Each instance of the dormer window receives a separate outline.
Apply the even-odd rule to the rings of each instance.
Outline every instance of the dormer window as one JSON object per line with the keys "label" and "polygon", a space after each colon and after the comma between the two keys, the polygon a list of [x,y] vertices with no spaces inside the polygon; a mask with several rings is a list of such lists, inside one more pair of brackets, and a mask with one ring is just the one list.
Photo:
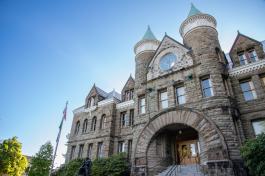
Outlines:
{"label": "dormer window", "polygon": [[238,54],[240,65],[243,65],[248,64],[247,58],[246,57],[243,51],[242,53],[240,53]]}
{"label": "dormer window", "polygon": [[88,107],[91,107],[95,105],[95,97],[90,97],[88,104]]}
{"label": "dormer window", "polygon": [[133,99],[134,90],[132,89],[128,90],[126,90],[125,93],[124,97],[124,101],[128,101]]}
{"label": "dormer window", "polygon": [[256,50],[250,50],[249,52],[248,50],[248,55],[251,62],[256,62],[258,59],[258,57],[255,51]]}

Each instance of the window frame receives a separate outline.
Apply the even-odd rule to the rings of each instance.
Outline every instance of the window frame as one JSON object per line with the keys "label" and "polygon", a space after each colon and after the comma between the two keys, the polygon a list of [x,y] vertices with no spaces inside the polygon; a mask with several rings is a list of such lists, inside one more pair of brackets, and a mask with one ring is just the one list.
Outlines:
{"label": "window frame", "polygon": [[97,118],[95,115],[92,119],[91,127],[90,131],[96,131]]}
{"label": "window frame", "polygon": [[84,144],[81,144],[79,145],[78,158],[82,158],[83,154],[84,146]]}
{"label": "window frame", "polygon": [[[175,86],[174,91],[175,89],[175,99],[176,105],[182,105],[187,103],[187,99],[185,98],[187,98],[186,94],[187,96],[186,91],[186,87],[182,84]],[[181,89],[179,88],[184,88],[184,94],[182,95],[178,95],[178,89]],[[184,97],[185,101],[184,103],[178,103],[180,102],[179,99],[180,97]]]}
{"label": "window frame", "polygon": [[[258,56],[254,48],[253,49],[249,49],[247,52],[248,57],[251,63],[255,62],[259,60]],[[253,57],[250,55],[253,54]],[[253,59],[254,57],[254,61]]]}
{"label": "window frame", "polygon": [[[206,77],[202,77],[200,80],[201,87],[202,97],[204,98],[208,98],[214,96],[214,92],[212,83],[211,78],[210,76],[204,76]],[[206,80],[210,81],[209,82],[209,87],[204,87],[204,86],[203,82]],[[207,90],[210,89],[211,95],[210,96],[206,96],[205,90]]]}
{"label": "window frame", "polygon": [[[162,89],[158,91],[158,94],[159,98],[158,96],[159,103],[158,101],[159,105],[159,109],[161,110],[169,108],[169,101],[167,88],[163,88],[165,89]],[[165,93],[166,93],[166,99],[162,99],[162,94]],[[163,102],[166,102],[166,107],[163,107]]]}
{"label": "window frame", "polygon": [[134,124],[134,109],[130,109],[129,114],[129,126],[133,126]]}
{"label": "window frame", "polygon": [[82,134],[83,132],[83,134],[87,132],[88,123],[88,119],[85,119],[83,123]]}
{"label": "window frame", "polygon": [[[237,54],[239,61],[240,66],[241,66],[245,65],[249,63],[248,59],[245,53],[244,52],[241,52],[237,53]],[[244,57],[243,58],[242,60],[240,56]]]}
{"label": "window frame", "polygon": [[88,143],[87,157],[91,159],[92,158],[93,144],[94,143],[90,143],[89,145]]}
{"label": "window frame", "polygon": [[125,141],[118,141],[118,149],[117,153],[124,153],[125,151]]}
{"label": "window frame", "polygon": [[[264,126],[265,124],[265,118],[257,118],[259,119],[255,119],[251,120],[251,125],[255,136],[256,136],[262,133],[262,132],[258,134],[256,132],[254,125],[254,123],[260,122],[264,122]],[[264,134],[265,132],[265,127],[263,127],[264,129]]]}
{"label": "window frame", "polygon": [[101,117],[100,124],[100,129],[105,129],[106,127],[106,125],[107,121],[106,123],[107,118],[105,114],[104,113]]}
{"label": "window frame", "polygon": [[[142,114],[146,114],[146,96],[144,95],[140,96],[138,98],[138,113],[142,115]],[[142,103],[142,99],[144,103],[143,105]]]}
{"label": "window frame", "polygon": [[79,119],[76,123],[75,128],[74,135],[78,135],[79,134],[80,126],[80,121]]}
{"label": "window frame", "polygon": [[98,142],[97,151],[97,158],[103,158],[104,154],[103,156],[103,142]]}
{"label": "window frame", "polygon": [[74,157],[75,153],[76,145],[73,145],[71,148],[70,159],[71,161]]}
{"label": "window frame", "polygon": [[[251,101],[257,99],[257,95],[255,87],[253,81],[251,79],[248,79],[240,81],[240,86],[243,96],[244,100],[247,101]],[[244,83],[249,83],[249,85],[250,89],[249,89],[245,91],[243,89],[242,84],[246,84]],[[248,93],[251,92],[252,98],[253,99],[246,99],[245,93]],[[251,89],[251,87],[252,87],[254,88]]]}

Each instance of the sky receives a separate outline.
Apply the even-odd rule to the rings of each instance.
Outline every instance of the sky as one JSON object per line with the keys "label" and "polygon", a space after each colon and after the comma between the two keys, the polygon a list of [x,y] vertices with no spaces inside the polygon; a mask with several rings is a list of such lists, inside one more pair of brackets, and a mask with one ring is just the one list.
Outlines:
{"label": "sky", "polygon": [[222,49],[226,52],[230,50],[238,30],[242,33],[260,41],[265,39],[265,25],[264,21],[265,13],[265,0],[154,0],[40,0],[0,0],[0,129],[0,140],[17,136],[23,146],[22,150],[25,155],[34,155],[45,142],[50,141],[55,145],[59,125],[66,100],[69,100],[67,119],[64,124],[56,161],[56,167],[64,162],[63,155],[66,151],[67,142],[66,135],[70,132],[74,109],[83,105],[86,97],[94,83],[99,87],[108,92],[114,90],[121,91],[130,74],[134,75],[134,56],[133,47],[142,38],[149,24],[157,39],[161,40],[165,33],[182,43],[182,39],[179,33],[179,27],[186,18],[190,9],[191,1],[201,11],[215,17],[217,21],[217,28]]}

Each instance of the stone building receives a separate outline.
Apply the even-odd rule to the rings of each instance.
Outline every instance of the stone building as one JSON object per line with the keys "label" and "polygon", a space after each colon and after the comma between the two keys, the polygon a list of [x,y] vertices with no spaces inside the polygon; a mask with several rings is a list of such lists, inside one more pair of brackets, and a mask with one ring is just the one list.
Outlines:
{"label": "stone building", "polygon": [[133,175],[155,175],[161,172],[179,172],[193,166],[200,169],[190,170],[200,176],[200,172],[205,172],[209,175],[246,175],[240,155],[239,148],[246,139],[253,138],[264,130],[265,116],[265,55],[262,43],[238,32],[237,36],[229,53],[224,55],[218,40],[217,23],[213,16],[201,12],[192,5],[190,12],[180,27],[180,33],[183,39],[183,43],[178,42],[166,34],[161,41],[157,40],[149,26],[144,36],[134,47],[135,57],[135,80],[130,75],[120,95],[114,90],[108,93],[94,85],[86,97],[84,106],[73,110],[74,115],[71,132],[70,132],[66,157],[66,162],[74,158],[81,157],[99,158],[125,151],[132,166],[131,171]]}

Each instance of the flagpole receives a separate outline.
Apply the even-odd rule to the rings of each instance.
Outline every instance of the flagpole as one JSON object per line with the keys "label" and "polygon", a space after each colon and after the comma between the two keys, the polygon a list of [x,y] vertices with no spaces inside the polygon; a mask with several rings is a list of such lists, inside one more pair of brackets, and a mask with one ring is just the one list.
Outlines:
{"label": "flagpole", "polygon": [[63,123],[63,122],[66,118],[66,114],[68,102],[67,100],[65,108],[63,112],[63,116],[59,127],[59,131],[56,141],[56,145],[52,161],[52,165],[50,170],[49,175],[51,175],[52,169],[53,169],[56,156],[59,142],[61,134]]}

